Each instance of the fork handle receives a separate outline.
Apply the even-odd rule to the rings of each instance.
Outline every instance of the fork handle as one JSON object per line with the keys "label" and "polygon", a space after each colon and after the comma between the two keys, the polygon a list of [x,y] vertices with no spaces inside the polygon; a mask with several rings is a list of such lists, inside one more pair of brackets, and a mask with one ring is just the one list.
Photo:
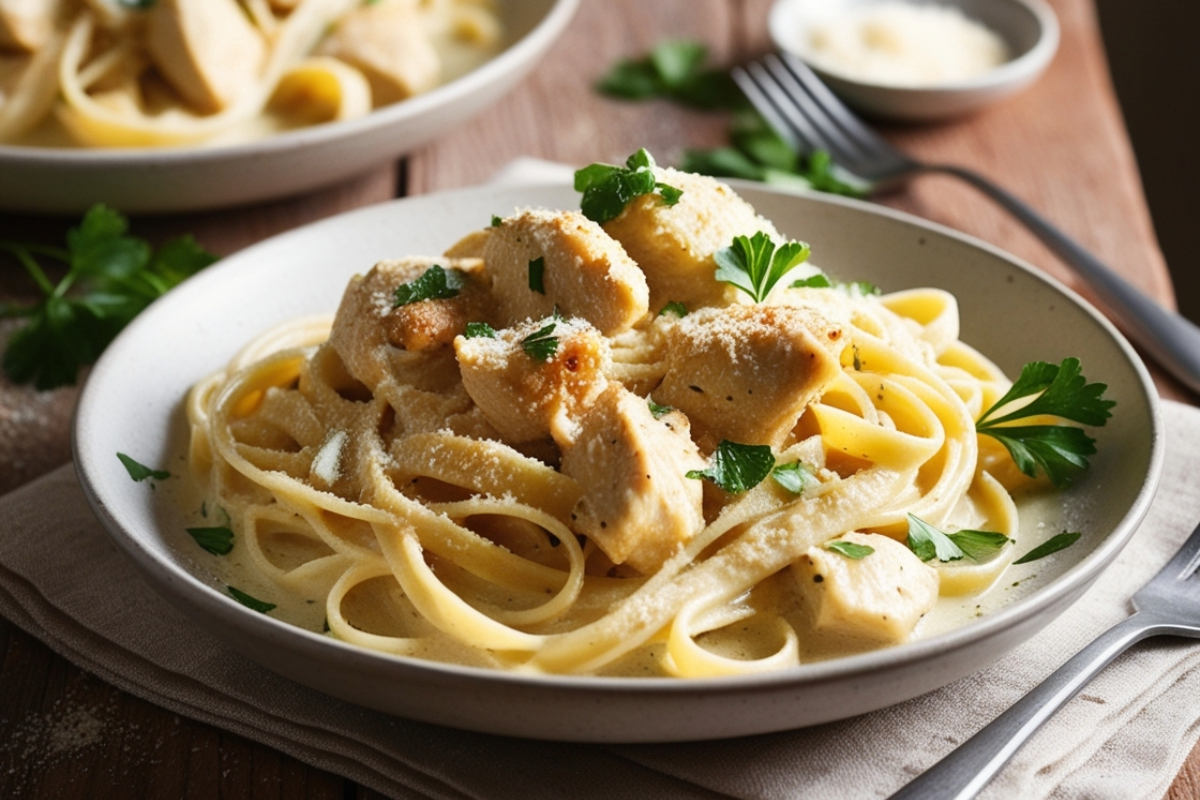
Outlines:
{"label": "fork handle", "polygon": [[953,175],[967,182],[1002,205],[1084,278],[1133,341],[1162,366],[1194,392],[1200,393],[1200,329],[1184,317],[1165,308],[1143,293],[1046,220],[1021,200],[975,172],[952,165],[928,165],[925,170]]}
{"label": "fork handle", "polygon": [[974,797],[1007,762],[1033,733],[1102,669],[1134,643],[1152,635],[1177,632],[1168,624],[1136,613],[1108,630],[1064,664],[1019,701],[917,778],[892,795],[888,800],[967,800]]}

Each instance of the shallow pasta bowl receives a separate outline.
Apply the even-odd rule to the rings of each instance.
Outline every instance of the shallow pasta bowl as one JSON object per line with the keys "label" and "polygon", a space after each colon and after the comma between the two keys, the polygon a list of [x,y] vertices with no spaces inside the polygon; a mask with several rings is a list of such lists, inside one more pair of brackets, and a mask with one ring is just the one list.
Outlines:
{"label": "shallow pasta bowl", "polygon": [[248,340],[275,324],[303,315],[333,312],[348,278],[384,257],[440,252],[457,239],[518,207],[577,208],[579,196],[565,185],[518,188],[481,188],[402,200],[335,217],[261,243],[214,266],[150,307],[113,343],[93,371],[82,395],[73,432],[76,460],[86,493],[103,523],[150,584],[202,626],[246,656],[289,678],[355,703],[412,718],[480,731],[548,739],[588,741],[674,741],[754,734],[811,725],[870,711],[922,694],[982,668],[1047,624],[1081,595],[1118,553],[1147,511],[1160,471],[1163,451],[1155,392],[1144,366],[1110,323],[1068,290],[987,244],[905,215],[856,201],[739,185],[737,190],[787,235],[811,242],[816,262],[836,277],[872,281],[887,291],[933,285],[954,292],[960,303],[963,337],[1015,377],[1025,362],[1079,356],[1090,380],[1104,382],[1117,405],[1109,424],[1096,432],[1099,451],[1087,476],[1040,511],[1048,527],[1082,531],[1084,538],[1055,557],[1010,573],[1021,587],[1004,589],[994,611],[947,632],[901,646],[750,677],[696,680],[529,676],[426,662],[365,651],[252,611],[229,598],[185,530],[190,512],[172,498],[173,478],[152,489],[131,480],[115,455],[123,452],[148,465],[181,473],[185,466],[184,398],[192,383],[224,365]]}
{"label": "shallow pasta bowl", "polygon": [[241,145],[162,148],[108,149],[33,147],[0,145],[0,210],[76,214],[100,201],[129,214],[181,212],[251,203],[301,193],[344,180],[396,158],[439,133],[453,128],[499,99],[535,65],[569,22],[580,0],[501,0],[498,4],[506,35],[500,52],[479,67],[424,94],[376,110],[363,117],[284,132]]}

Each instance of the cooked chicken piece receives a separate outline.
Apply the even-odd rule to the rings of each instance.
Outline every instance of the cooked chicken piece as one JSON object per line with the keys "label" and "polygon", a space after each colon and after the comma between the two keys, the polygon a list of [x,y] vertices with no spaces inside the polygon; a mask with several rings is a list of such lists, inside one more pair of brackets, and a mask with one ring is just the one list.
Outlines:
{"label": "cooked chicken piece", "polygon": [[761,230],[777,241],[782,238],[771,222],[762,218],[728,186],[710,177],[668,169],[655,168],[658,181],[682,190],[682,195],[675,205],[667,205],[657,193],[641,196],[631,201],[620,215],[604,224],[604,229],[621,244],[645,274],[650,293],[650,310],[657,312],[670,302],[682,302],[688,309],[741,302],[746,296],[730,285],[716,280],[713,256],[716,251],[730,246],[736,235],[752,236]]}
{"label": "cooked chicken piece", "polygon": [[595,223],[577,212],[528,210],[505,219],[491,228],[484,249],[484,261],[492,280],[502,322],[509,324],[550,315],[557,308],[564,316],[585,318],[604,335],[611,336],[627,330],[646,315],[648,290],[642,273],[621,247]]}
{"label": "cooked chicken piece", "polygon": [[[350,281],[341,301],[330,340],[352,376],[372,390],[394,369],[393,351],[421,352],[447,345],[463,332],[468,322],[483,321],[487,295],[487,287],[480,260],[411,257],[380,262],[365,276],[357,276]],[[395,306],[398,287],[415,283],[434,265],[455,273],[463,284],[455,297],[423,300],[405,305]]]}
{"label": "cooked chicken piece", "polygon": [[264,63],[266,48],[261,37],[235,0],[158,0],[147,14],[145,47],[161,73],[186,101],[204,113],[215,113],[231,105],[241,93],[253,88]]}
{"label": "cooked chicken piece", "polygon": [[686,420],[676,413],[671,420],[655,419],[647,401],[613,382],[579,418],[580,431],[574,442],[563,450],[561,472],[575,479],[585,492],[572,513],[572,529],[593,539],[614,564],[627,563],[645,575],[654,572],[686,542],[705,526],[702,511],[702,481],[686,478],[687,471],[705,469],[705,461],[688,435]]}
{"label": "cooked chicken piece", "polygon": [[17,50],[27,52],[34,52],[48,42],[54,32],[64,0],[0,0],[0,50]]}
{"label": "cooked chicken piece", "polygon": [[667,373],[662,383],[653,393],[655,401],[677,408],[687,415],[703,447],[712,449],[723,439],[745,444],[767,444],[779,448],[807,405],[841,369],[836,354],[842,330],[811,310],[784,306],[737,306],[703,309],[679,320],[667,328]]}
{"label": "cooked chicken piece", "polygon": [[873,552],[856,560],[822,546],[813,547],[793,565],[800,592],[815,629],[852,639],[883,643],[899,643],[907,640],[920,619],[933,608],[938,596],[938,575],[935,569],[923,563],[903,544],[881,534],[848,533],[839,540],[873,548]]}
{"label": "cooked chicken piece", "polygon": [[362,71],[371,85],[373,101],[376,107],[396,102],[432,88],[439,82],[441,75],[441,60],[425,32],[416,3],[409,0],[384,0],[357,8],[342,17],[335,28],[318,48],[318,53],[338,58]]}
{"label": "cooked chicken piece", "polygon": [[578,434],[578,417],[609,384],[605,375],[612,361],[607,341],[587,322],[576,318],[571,320],[547,319],[532,321],[498,331],[495,337],[457,338],[454,343],[463,382],[467,392],[506,443],[517,444],[551,436],[561,446],[569,446]]}
{"label": "cooked chicken piece", "polygon": [[447,249],[444,253],[447,257],[466,258],[483,258],[485,248],[489,233],[489,229],[479,229],[468,234]]}

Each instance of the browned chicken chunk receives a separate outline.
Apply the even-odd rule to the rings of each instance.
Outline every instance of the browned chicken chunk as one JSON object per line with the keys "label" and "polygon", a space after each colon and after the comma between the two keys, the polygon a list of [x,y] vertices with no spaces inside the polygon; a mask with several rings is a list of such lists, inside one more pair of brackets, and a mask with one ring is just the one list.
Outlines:
{"label": "browned chicken chunk", "polygon": [[484,249],[484,260],[492,281],[503,324],[514,324],[526,319],[539,319],[557,310],[565,316],[584,318],[607,337],[628,330],[646,315],[648,292],[643,274],[620,246],[596,224],[579,213],[529,210],[505,219],[498,225],[491,228]]}
{"label": "browned chicken chunk", "polygon": [[704,305],[726,305],[741,301],[744,296],[730,285],[716,280],[713,253],[731,244],[736,235],[751,236],[760,230],[777,240],[781,237],[772,224],[758,215],[753,208],[729,188],[711,177],[659,168],[655,170],[658,181],[683,190],[678,203],[668,206],[657,193],[641,196],[631,201],[620,215],[604,224],[604,229],[619,242],[644,272],[650,293],[649,308],[656,312],[671,302],[680,302],[691,310]]}
{"label": "browned chicken chunk", "polygon": [[341,18],[337,26],[318,49],[319,54],[333,56],[361,70],[370,82],[374,106],[379,106],[399,101],[434,87],[441,78],[441,60],[425,33],[416,3],[411,0],[383,0],[359,7]]}
{"label": "browned chicken chunk", "polygon": [[667,330],[668,353],[666,377],[653,394],[656,401],[679,409],[687,415],[702,445],[711,450],[722,438],[745,444],[767,444],[779,448],[807,405],[840,370],[836,345],[841,339],[841,330],[808,309],[780,306],[733,306],[722,309],[705,309],[682,318]]}
{"label": "browned chicken chunk", "polygon": [[469,395],[506,443],[516,444],[552,436],[560,446],[568,446],[578,435],[578,418],[608,384],[605,374],[612,362],[608,342],[584,320],[547,318],[537,322],[528,322],[498,331],[495,337],[457,338],[454,343],[463,383]]}
{"label": "browned chicken chunk", "polygon": [[585,492],[572,513],[572,528],[594,540],[614,564],[627,563],[645,575],[653,572],[704,526],[701,481],[685,477],[689,470],[703,469],[706,463],[688,434],[682,415],[673,415],[673,425],[654,417],[646,400],[613,383],[601,394],[579,419],[579,434],[573,444],[563,450],[561,472],[575,479]]}

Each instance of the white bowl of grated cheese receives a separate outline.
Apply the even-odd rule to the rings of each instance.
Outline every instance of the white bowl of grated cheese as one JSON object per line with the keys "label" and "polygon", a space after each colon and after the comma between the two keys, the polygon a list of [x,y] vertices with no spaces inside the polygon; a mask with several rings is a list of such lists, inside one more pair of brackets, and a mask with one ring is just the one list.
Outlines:
{"label": "white bowl of grated cheese", "polygon": [[866,114],[915,122],[942,119],[971,112],[1025,88],[1045,70],[1057,49],[1060,29],[1054,13],[1043,0],[776,0],[769,17],[770,34],[775,46],[804,60],[845,101]]}

